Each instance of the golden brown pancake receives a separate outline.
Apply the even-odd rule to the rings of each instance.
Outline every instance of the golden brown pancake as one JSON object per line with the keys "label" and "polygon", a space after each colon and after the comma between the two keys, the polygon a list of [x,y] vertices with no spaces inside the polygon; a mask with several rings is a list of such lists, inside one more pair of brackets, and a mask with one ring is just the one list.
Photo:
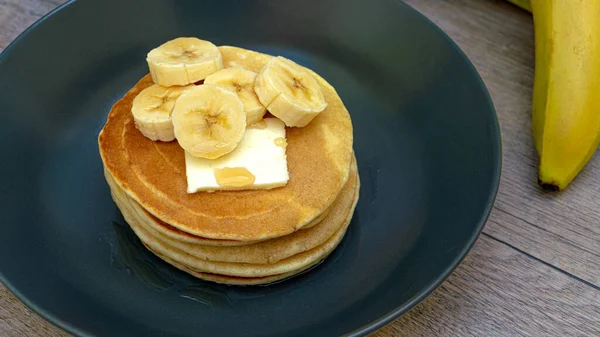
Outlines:
{"label": "golden brown pancake", "polygon": [[[256,264],[244,263],[236,263],[209,261],[197,258],[168,244],[153,236],[139,225],[128,209],[123,208],[123,215],[130,226],[145,245],[158,256],[179,268],[184,267],[189,271],[205,274],[211,274],[212,276],[201,275],[207,279],[216,277],[216,275],[239,278],[261,278],[270,277],[268,282],[273,282],[273,277],[280,278],[287,277],[308,268],[324,258],[335,248],[342,238],[352,217],[354,206],[358,197],[358,179],[355,167],[351,171],[351,181],[355,182],[352,195],[352,207],[344,211],[333,209],[325,220],[333,217],[338,221],[342,221],[341,227],[329,238],[322,244],[312,249],[304,251],[273,263]],[[269,244],[268,241],[255,245]],[[226,247],[212,247],[217,249],[228,248]]]}
{"label": "golden brown pancake", "polygon": [[[105,168],[123,191],[151,214],[165,223],[186,233],[209,239],[241,241],[256,241],[283,236],[310,225],[333,204],[349,177],[353,137],[350,117],[341,100],[331,85],[318,75],[313,73],[321,87],[328,107],[304,128],[286,128],[288,168],[290,173],[290,180],[286,186],[270,190],[259,190],[188,194],[183,151],[176,141],[168,143],[154,142],[146,138],[136,129],[130,111],[133,98],[142,90],[152,84],[150,76],[144,77],[119,101],[113,106],[105,126],[99,136],[100,151]],[[271,56],[233,47],[220,47],[225,64],[234,63],[257,72]]]}
{"label": "golden brown pancake", "polygon": [[152,236],[132,219],[128,217],[128,214],[124,214],[125,219],[143,243],[160,257],[165,257],[190,269],[198,272],[241,277],[264,277],[294,272],[308,267],[321,260],[331,252],[339,243],[342,239],[344,235],[352,217],[352,212],[350,212],[343,221],[342,227],[330,238],[321,245],[309,250],[271,264],[252,264],[209,261],[199,259],[190,255],[185,252],[172,247],[159,239]]}
{"label": "golden brown pancake", "polygon": [[198,272],[191,269],[166,257],[160,255],[144,244],[148,250],[149,250],[166,262],[183,271],[188,273],[193,276],[204,280],[219,283],[233,285],[261,285],[268,284],[290,278],[296,276],[317,265],[327,256],[311,265],[305,267],[292,272],[270,276],[262,277],[239,277],[215,274]]}
{"label": "golden brown pancake", "polygon": [[[248,241],[224,240],[205,238],[184,232],[160,220],[149,213],[134,200],[129,197],[116,183],[108,171],[104,170],[105,177],[108,183],[115,202],[121,208],[120,203],[128,202],[133,204],[135,209],[143,209],[144,217],[149,219],[143,223],[146,227],[159,235],[169,239],[178,241],[183,243],[207,246],[239,246],[251,244],[267,240]],[[314,224],[306,225],[302,230],[311,228],[322,221],[333,207],[333,205],[314,220]]]}
{"label": "golden brown pancake", "polygon": [[358,192],[359,186],[358,175],[355,161],[353,161],[349,179],[333,205],[331,210],[322,222],[308,229],[303,229],[286,236],[242,246],[227,247],[209,246],[178,241],[155,229],[160,221],[148,213],[133,200],[129,198],[118,187],[111,178],[107,177],[115,202],[124,214],[152,236],[172,247],[187,253],[192,256],[203,260],[224,262],[270,264],[314,248],[322,244],[340,229],[347,214],[352,212],[358,199]]}

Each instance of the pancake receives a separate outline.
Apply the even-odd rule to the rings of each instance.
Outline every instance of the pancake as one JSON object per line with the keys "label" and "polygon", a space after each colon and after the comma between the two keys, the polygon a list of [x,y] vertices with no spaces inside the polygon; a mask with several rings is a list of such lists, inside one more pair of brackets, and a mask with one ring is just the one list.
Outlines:
{"label": "pancake", "polygon": [[[111,190],[115,203],[121,208],[120,204],[126,202],[131,202],[136,210],[140,208],[145,215],[139,215],[145,217],[144,223],[145,227],[166,238],[184,243],[207,246],[235,246],[248,245],[266,240],[248,241],[224,240],[205,238],[184,232],[156,218],[145,210],[134,200],[129,197],[116,183],[108,171],[104,169],[105,178]],[[322,221],[333,207],[333,205],[313,221],[315,224],[311,224],[304,227],[303,230],[311,228]]]}
{"label": "pancake", "polygon": [[130,226],[143,243],[159,256],[166,257],[192,270],[200,272],[223,275],[241,277],[264,277],[293,272],[302,269],[315,263],[321,260],[331,252],[339,243],[342,239],[344,235],[352,217],[351,211],[343,221],[341,228],[330,238],[321,245],[309,250],[271,264],[258,264],[236,263],[209,261],[199,259],[190,255],[185,252],[172,247],[159,239],[151,235],[126,214],[123,214]]}
{"label": "pancake", "polygon": [[208,281],[231,285],[264,285],[288,279],[292,277],[297,276],[321,263],[327,256],[311,265],[305,267],[292,272],[270,276],[262,277],[238,277],[199,272],[191,269],[166,257],[162,256],[154,251],[144,244],[148,250],[152,252],[164,261],[181,270],[195,277]]}
{"label": "pancake", "polygon": [[316,247],[322,244],[339,230],[343,223],[342,219],[354,210],[358,197],[359,184],[356,163],[353,161],[349,180],[333,205],[331,210],[321,223],[308,229],[303,229],[286,236],[248,245],[229,247],[219,247],[194,244],[179,241],[165,235],[154,228],[162,227],[159,220],[148,213],[138,204],[133,200],[129,198],[108,178],[113,198],[123,214],[145,230],[152,236],[170,246],[197,258],[210,261],[264,264],[271,264]]}
{"label": "pancake", "polygon": [[[316,224],[319,216],[329,209],[348,180],[352,155],[352,126],[349,114],[332,86],[319,76],[313,73],[329,106],[304,128],[286,128],[288,169],[290,173],[290,180],[286,186],[270,190],[226,191],[207,193],[188,194],[183,149],[175,142],[165,143],[152,141],[143,136],[135,127],[130,111],[133,98],[142,90],[152,84],[150,76],[145,76],[120,100],[112,108],[107,121],[99,137],[99,147],[104,166],[121,189],[147,211],[165,223],[179,230],[202,238],[251,242],[283,236],[305,227]],[[236,64],[257,72],[271,56],[233,47],[220,47],[225,64]]]}

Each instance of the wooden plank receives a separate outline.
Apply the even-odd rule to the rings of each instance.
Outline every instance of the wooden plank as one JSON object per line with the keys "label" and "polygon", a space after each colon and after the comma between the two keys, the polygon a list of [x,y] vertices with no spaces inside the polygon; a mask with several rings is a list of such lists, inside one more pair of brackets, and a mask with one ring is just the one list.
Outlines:
{"label": "wooden plank", "polygon": [[5,286],[0,283],[0,336],[7,337],[40,336],[66,337],[71,335],[56,327],[32,311],[28,308],[8,291]]}
{"label": "wooden plank", "polygon": [[[598,277],[598,270],[588,267],[597,264],[598,255],[594,252],[582,248],[567,238],[551,233],[544,228],[534,224],[529,223],[497,208],[491,217],[485,232],[490,235],[497,238],[507,238],[505,240],[520,249],[527,249],[527,253],[537,257],[544,257],[546,262],[563,270],[572,273],[593,284],[597,285],[600,281]],[[567,253],[555,254],[548,254],[549,251],[562,251]],[[499,212],[504,212],[504,214],[496,215]]]}
{"label": "wooden plank", "polygon": [[481,75],[489,90],[499,116],[503,141],[503,169],[500,188],[494,211],[484,231],[489,234],[595,285],[600,287],[600,182],[600,155],[596,156],[569,188],[561,193],[549,193],[541,191],[537,184],[537,158],[531,133],[531,100],[533,81],[534,52],[533,29],[531,14],[502,0],[457,0],[449,1],[427,0],[405,0],[412,6],[431,19],[453,38],[472,61]]}
{"label": "wooden plank", "polygon": [[65,2],[64,0],[0,0],[0,52],[25,29],[35,22],[36,20],[61,4]]}
{"label": "wooden plank", "polygon": [[382,329],[375,336],[379,337],[396,336],[514,336],[518,335],[531,336],[600,336],[600,292],[531,257],[519,252],[500,242],[483,234],[475,245],[473,250],[455,272],[429,297],[408,314]]}

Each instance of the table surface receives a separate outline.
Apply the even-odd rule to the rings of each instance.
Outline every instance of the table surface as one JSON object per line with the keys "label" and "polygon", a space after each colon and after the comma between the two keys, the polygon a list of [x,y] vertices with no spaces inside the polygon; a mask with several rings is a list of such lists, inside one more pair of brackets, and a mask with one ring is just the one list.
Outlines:
{"label": "table surface", "polygon": [[[467,257],[451,276],[430,296],[411,311],[373,335],[379,337],[389,336],[544,335],[600,335],[600,183],[600,155],[595,156],[580,175],[565,192],[545,194],[536,184],[537,158],[532,140],[530,106],[533,82],[534,50],[532,18],[530,14],[501,0],[404,0],[436,23],[459,45],[472,61],[487,85],[499,116],[503,141],[503,169],[499,192],[492,214],[480,237]],[[31,311],[0,284],[0,336],[69,336]],[[62,3],[62,0],[0,0],[0,51],[37,19]]]}

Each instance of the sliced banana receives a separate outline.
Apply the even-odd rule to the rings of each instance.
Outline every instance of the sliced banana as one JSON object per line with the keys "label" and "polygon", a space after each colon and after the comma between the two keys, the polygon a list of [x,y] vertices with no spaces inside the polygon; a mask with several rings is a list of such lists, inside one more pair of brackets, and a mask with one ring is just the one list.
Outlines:
{"label": "sliced banana", "polygon": [[254,90],[254,85],[257,74],[250,70],[245,69],[241,67],[232,67],[228,68],[222,69],[208,76],[204,81],[205,84],[214,84],[236,93],[244,105],[244,109],[246,113],[246,124],[250,125],[260,121],[266,113],[266,109],[259,100]]}
{"label": "sliced banana", "polygon": [[181,147],[196,157],[214,159],[233,151],[244,136],[246,125],[246,116],[242,102],[235,93],[215,85],[205,84],[188,89],[176,102],[172,115],[175,136]]}
{"label": "sliced banana", "polygon": [[181,37],[167,42],[149,52],[147,56],[147,61],[152,78],[155,83],[165,86],[182,85],[190,84],[204,79],[209,75],[224,67],[221,53],[215,45],[208,41],[201,40],[197,38]]}
{"label": "sliced banana", "polygon": [[272,114],[280,119],[288,126],[301,127],[305,126],[328,106],[321,91],[320,86],[309,71],[305,68],[283,57],[278,56],[271,59],[261,70],[257,76],[254,89],[260,101],[268,110]]}
{"label": "sliced banana", "polygon": [[134,98],[131,109],[137,129],[145,136],[154,141],[158,140],[168,142],[175,139],[171,116],[171,112],[177,99],[184,91],[193,86],[173,87],[165,87],[155,84],[143,90]]}

